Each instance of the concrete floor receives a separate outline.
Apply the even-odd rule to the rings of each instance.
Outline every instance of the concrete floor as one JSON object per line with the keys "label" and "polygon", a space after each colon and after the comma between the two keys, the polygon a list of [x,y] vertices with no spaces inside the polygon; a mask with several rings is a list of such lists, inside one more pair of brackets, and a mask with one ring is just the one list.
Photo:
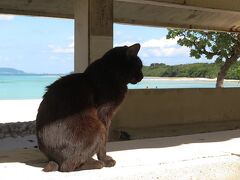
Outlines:
{"label": "concrete floor", "polygon": [[[46,161],[45,157],[36,149],[24,149],[19,146],[12,146],[10,140],[8,145],[5,141],[2,145],[0,140],[0,158],[0,180],[11,179],[42,179],[54,179],[58,180],[65,179],[103,180],[114,179],[128,179],[132,180],[139,179],[188,180],[192,179],[211,180],[240,180],[240,130],[234,130],[232,131],[227,131],[171,137],[137,140],[117,142],[112,142],[108,144],[108,154],[112,156],[117,162],[116,166],[111,168],[104,168],[100,170],[89,170],[67,173],[56,172],[46,173],[42,172],[42,168]],[[17,143],[21,142],[21,138],[19,138]],[[5,148],[8,146],[12,148]]]}

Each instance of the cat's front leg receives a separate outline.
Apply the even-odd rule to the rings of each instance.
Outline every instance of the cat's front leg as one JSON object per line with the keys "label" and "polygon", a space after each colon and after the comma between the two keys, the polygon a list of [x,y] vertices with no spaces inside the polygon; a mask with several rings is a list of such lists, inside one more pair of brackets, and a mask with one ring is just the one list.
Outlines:
{"label": "cat's front leg", "polygon": [[108,139],[109,128],[110,126],[111,121],[109,120],[107,120],[105,126],[106,130],[105,128],[105,134],[103,134],[103,138],[99,148],[99,152],[97,154],[98,159],[103,162],[104,162],[104,166],[107,167],[111,167],[115,165],[116,163],[116,161],[111,157],[106,154],[106,146]]}
{"label": "cat's front leg", "polygon": [[99,151],[97,154],[98,159],[103,162],[105,167],[113,167],[116,163],[116,162],[112,157],[107,155],[106,152],[106,140],[105,143],[104,143],[100,146]]}
{"label": "cat's front leg", "polygon": [[111,157],[106,154],[106,146],[108,139],[109,129],[111,124],[111,120],[113,115],[114,110],[112,106],[112,105],[107,104],[109,105],[104,105],[99,107],[98,110],[98,116],[102,123],[104,124],[105,130],[104,134],[102,134],[102,142],[101,142],[99,147],[99,151],[97,154],[98,159],[103,162],[105,167],[111,167],[115,165],[116,163],[116,161]]}

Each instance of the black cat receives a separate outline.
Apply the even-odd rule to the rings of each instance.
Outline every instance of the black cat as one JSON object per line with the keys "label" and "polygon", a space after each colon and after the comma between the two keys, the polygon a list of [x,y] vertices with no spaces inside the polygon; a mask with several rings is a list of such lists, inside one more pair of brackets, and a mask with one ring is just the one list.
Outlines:
{"label": "black cat", "polygon": [[[79,73],[68,75],[59,79],[49,86],[39,107],[36,122],[36,126],[39,149],[48,157],[49,162],[43,170],[47,172],[59,170],[64,172],[69,171],[107,167],[112,167],[116,163],[111,157],[106,155],[106,142],[108,138],[108,132],[112,117],[123,100],[127,92],[127,83],[135,84],[142,80],[143,76],[142,71],[142,63],[137,54],[140,49],[140,44],[135,44],[129,47],[125,46],[121,47],[117,47],[110,50],[101,58],[90,64],[84,73]],[[91,159],[94,154],[97,154],[98,160]]]}

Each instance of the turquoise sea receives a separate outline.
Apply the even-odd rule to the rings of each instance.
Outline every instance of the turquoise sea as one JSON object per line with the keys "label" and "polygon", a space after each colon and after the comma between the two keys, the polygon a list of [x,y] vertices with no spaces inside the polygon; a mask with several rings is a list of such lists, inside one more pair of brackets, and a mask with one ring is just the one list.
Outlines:
{"label": "turquoise sea", "polygon": [[[53,82],[61,76],[59,75],[0,75],[0,100],[15,99],[40,99],[45,91],[45,87]],[[215,81],[197,80],[190,80],[184,79],[186,80],[172,79],[170,80],[166,78],[162,79],[154,78],[146,78],[136,85],[129,85],[129,89],[147,89],[145,88],[154,89],[181,88],[215,88]],[[225,82],[224,85],[226,87],[240,87],[240,81],[236,81],[232,82]]]}

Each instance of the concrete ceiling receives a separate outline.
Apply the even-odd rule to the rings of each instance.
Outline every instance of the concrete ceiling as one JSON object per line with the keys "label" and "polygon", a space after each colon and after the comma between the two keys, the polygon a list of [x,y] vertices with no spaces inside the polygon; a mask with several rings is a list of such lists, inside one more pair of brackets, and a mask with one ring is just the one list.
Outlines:
{"label": "concrete ceiling", "polygon": [[[195,29],[203,29],[234,32],[240,32],[240,0],[165,0],[114,0],[114,22],[123,23],[143,25],[154,26],[175,27]],[[64,18],[74,18],[74,0],[0,0],[0,13],[17,14],[27,15],[44,16]]]}

